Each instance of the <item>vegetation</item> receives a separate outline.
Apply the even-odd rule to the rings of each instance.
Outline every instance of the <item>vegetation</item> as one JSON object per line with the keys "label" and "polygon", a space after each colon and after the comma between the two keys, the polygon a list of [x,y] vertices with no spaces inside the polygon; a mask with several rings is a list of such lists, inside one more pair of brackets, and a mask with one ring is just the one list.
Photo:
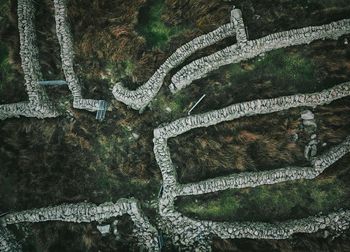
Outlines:
{"label": "vegetation", "polygon": [[201,219],[206,219],[224,221],[255,221],[272,222],[303,218],[321,213],[326,214],[337,209],[350,207],[350,203],[346,200],[350,195],[349,188],[342,182],[333,177],[307,181],[290,182],[279,184],[262,186],[238,190],[230,190],[219,193],[197,197],[194,201],[193,197],[180,199],[177,203],[179,210],[187,215],[194,216]]}
{"label": "vegetation", "polygon": [[7,80],[9,76],[9,72],[10,66],[8,60],[8,53],[7,49],[3,43],[0,43],[0,92],[2,91],[2,87],[4,83],[6,83]]}
{"label": "vegetation", "polygon": [[162,19],[163,9],[164,11],[164,5],[165,1],[161,0],[151,0],[141,11],[139,18],[139,24],[136,28],[146,39],[148,46],[157,48],[163,48],[169,41],[171,36],[173,36],[182,31],[182,27],[172,27],[164,23]]}
{"label": "vegetation", "polygon": [[287,51],[283,49],[279,49],[268,53],[262,58],[257,58],[250,62],[244,63],[243,67],[237,64],[232,65],[229,70],[228,74],[229,81],[234,85],[241,83],[253,82],[255,80],[264,79],[268,79],[272,82],[275,83],[282,89],[293,87],[297,91],[301,92],[302,91],[306,92],[312,89],[308,87],[316,84],[316,69],[312,61],[304,56],[300,53],[291,51]]}
{"label": "vegetation", "polygon": [[[103,122],[97,122],[93,113],[71,109],[71,96],[67,88],[46,88],[51,97],[65,104],[71,115],[49,120],[26,119],[0,121],[0,213],[69,202],[87,201],[97,203],[133,196],[139,199],[151,220],[155,220],[155,210],[148,208],[156,198],[162,178],[153,154],[152,131],[157,126],[185,115],[190,108],[204,93],[208,96],[194,109],[193,114],[207,111],[245,100],[272,97],[299,92],[318,90],[350,79],[349,48],[344,46],[341,40],[337,42],[324,41],[277,51],[253,60],[221,68],[175,95],[170,94],[167,87],[171,75],[167,76],[164,86],[151,105],[142,115],[113,99],[108,82],[124,81],[129,86],[134,88],[144,83],[177,47],[203,33],[208,32],[228,21],[232,3],[228,1],[136,0],[69,0],[68,14],[74,38],[76,59],[75,69],[85,89],[85,97],[109,100],[112,108]],[[303,164],[303,148],[310,137],[301,133],[299,119],[302,108],[264,116],[246,118],[204,129],[195,130],[168,141],[181,182],[195,181],[236,172],[272,169],[289,164]],[[217,200],[208,195],[209,210],[214,218],[246,219],[245,210],[257,219],[271,220],[287,218],[289,209],[298,204],[309,214],[330,210],[334,207],[347,207],[348,179],[349,159],[331,169],[331,178],[280,186],[225,192]],[[350,17],[343,1],[247,0],[234,2],[243,11],[250,38],[258,37],[281,30],[326,22]],[[26,226],[32,233],[27,240],[28,250],[49,251],[129,251],[124,243],[116,242],[113,236],[101,237],[93,225],[73,225],[65,223],[44,223]],[[0,66],[1,84],[0,103],[27,100],[20,69],[15,1],[0,0]],[[62,78],[57,40],[55,36],[51,0],[45,0],[43,5],[37,5],[37,22],[41,65],[46,78]],[[318,136],[327,146],[319,146],[320,153],[349,136],[349,98],[314,110],[318,124]],[[270,209],[283,209],[274,215],[265,214],[264,210],[254,215],[254,209],[260,200],[268,207],[267,202],[272,201]],[[208,48],[193,56],[191,60],[214,52],[235,41],[230,38],[222,43]],[[194,213],[209,216],[201,207],[207,203],[198,199],[199,205],[189,204]],[[312,244],[306,251],[320,243],[320,239],[304,238]],[[259,241],[246,241],[245,250],[252,251],[252,244]],[[215,208],[216,203],[224,209],[224,217]],[[300,138],[296,143],[290,140],[296,132]],[[123,232],[130,223],[121,221]],[[314,200],[308,206],[304,196]],[[264,241],[272,246],[275,241]],[[296,210],[294,216],[303,214]],[[338,238],[347,243],[348,238]]]}

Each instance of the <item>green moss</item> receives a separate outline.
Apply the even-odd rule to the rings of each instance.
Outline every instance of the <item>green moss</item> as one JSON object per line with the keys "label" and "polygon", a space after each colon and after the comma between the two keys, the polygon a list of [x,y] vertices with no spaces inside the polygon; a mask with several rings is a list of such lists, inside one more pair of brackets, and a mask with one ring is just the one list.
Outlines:
{"label": "green moss", "polygon": [[230,190],[219,193],[215,198],[203,197],[199,197],[195,200],[192,198],[184,198],[178,202],[178,207],[180,211],[191,216],[196,216],[202,219],[256,221],[278,221],[287,220],[293,218],[302,218],[322,212],[325,213],[344,207],[349,207],[349,203],[346,199],[348,198],[349,194],[344,184],[333,178],[328,179],[292,182],[273,185],[261,186],[253,188],[238,190]]}
{"label": "green moss", "polygon": [[167,25],[162,21],[162,17],[164,6],[164,0],[151,0],[148,5],[141,9],[140,13],[139,22],[137,29],[146,39],[148,45],[152,47],[161,48],[165,46],[170,39],[170,37],[175,35],[184,30],[180,27],[171,27]]}

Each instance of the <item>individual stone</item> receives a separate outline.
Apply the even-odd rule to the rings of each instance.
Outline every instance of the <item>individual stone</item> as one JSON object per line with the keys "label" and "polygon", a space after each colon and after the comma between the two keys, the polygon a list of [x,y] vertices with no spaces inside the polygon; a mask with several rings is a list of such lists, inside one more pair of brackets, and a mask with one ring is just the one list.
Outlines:
{"label": "individual stone", "polygon": [[110,226],[109,224],[107,225],[97,225],[97,228],[102,235],[104,236],[110,233]]}
{"label": "individual stone", "polygon": [[304,120],[314,120],[314,115],[310,110],[306,110],[301,113],[301,118]]}

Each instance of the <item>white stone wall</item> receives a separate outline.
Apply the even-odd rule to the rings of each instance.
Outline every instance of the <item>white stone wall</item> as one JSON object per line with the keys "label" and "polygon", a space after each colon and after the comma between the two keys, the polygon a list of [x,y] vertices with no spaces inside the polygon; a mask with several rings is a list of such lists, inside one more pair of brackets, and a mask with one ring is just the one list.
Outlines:
{"label": "white stone wall", "polygon": [[[170,71],[172,69],[181,64],[187,58],[195,52],[199,50],[214,44],[223,39],[235,35],[235,31],[233,23],[228,23],[221,26],[215,30],[207,34],[198,37],[178,48],[159,68],[147,82],[135,90],[133,91],[126,89],[121,83],[117,83],[112,90],[115,99],[124,103],[134,109],[142,111],[151,101],[155,97],[162,85],[165,77]],[[172,86],[170,86],[171,91],[174,91]]]}
{"label": "white stone wall", "polygon": [[55,221],[72,222],[76,223],[91,222],[101,222],[109,219],[127,214],[129,215],[134,223],[134,232],[139,241],[139,245],[145,247],[151,251],[158,251],[157,231],[143,214],[138,201],[133,198],[128,199],[119,199],[116,203],[108,202],[98,205],[90,203],[65,204],[57,206],[43,208],[23,211],[22,212],[10,213],[1,218],[0,219],[0,223],[4,226],[23,223],[26,222],[34,223],[38,222]]}
{"label": "white stone wall", "polygon": [[333,101],[350,95],[350,82],[346,82],[320,92],[305,94],[299,94],[269,99],[261,99],[235,104],[213,111],[201,114],[193,115],[178,119],[164,126],[154,130],[154,134],[156,138],[160,137],[165,138],[175,137],[192,129],[200,127],[206,127],[246,116],[251,116],[261,114],[266,114],[280,111],[296,107],[307,106],[312,107],[327,104]]}
{"label": "white stone wall", "polygon": [[33,1],[29,0],[18,0],[18,6],[17,10],[18,16],[18,24],[20,39],[20,53],[25,82],[26,89],[29,98],[29,102],[24,102],[0,105],[0,121],[8,118],[21,116],[42,118],[55,117],[59,115],[52,103],[49,101],[44,89],[37,82],[42,78],[41,73],[38,56],[38,49],[36,43],[36,33],[33,20],[34,20],[34,11]]}
{"label": "white stone wall", "polygon": [[161,216],[161,226],[173,239],[174,243],[202,251],[211,251],[210,240],[213,234],[223,239],[232,238],[277,239],[285,239],[298,232],[305,233],[310,233],[327,228],[338,231],[349,228],[350,216],[349,210],[335,212],[325,216],[310,217],[303,219],[271,224],[267,223],[245,222],[220,222],[195,220],[187,217],[176,211],[174,207],[175,197],[187,195],[197,195],[235,188],[255,187],[261,185],[274,184],[287,181],[301,179],[313,179],[334,163],[350,152],[350,136],[341,143],[320,156],[313,158],[309,167],[289,167],[268,171],[233,174],[229,176],[214,178],[195,183],[181,184],[177,181],[177,177],[175,167],[172,161],[167,143],[168,138],[175,137],[195,128],[206,127],[245,116],[270,113],[300,106],[314,106],[326,104],[350,95],[350,81],[328,89],[320,92],[308,94],[300,94],[270,99],[258,100],[236,104],[218,110],[196,115],[181,118],[154,130],[154,153],[163,178],[163,191],[159,200],[159,212]]}
{"label": "white stone wall", "polygon": [[66,4],[66,0],[54,0],[56,31],[57,36],[60,46],[60,52],[62,63],[62,68],[69,88],[73,96],[73,107],[79,109],[87,110],[92,112],[99,110],[99,100],[87,99],[82,98],[82,92],[80,83],[76,74],[74,70],[74,52],[73,41],[68,20]]}
{"label": "white stone wall", "polygon": [[[210,55],[196,60],[185,66],[172,77],[172,83],[169,88],[174,92],[174,90],[178,91],[191,84],[195,80],[205,77],[210,72],[217,69],[222,66],[234,63],[238,63],[244,60],[251,59],[257,56],[270,51],[291,46],[306,44],[308,44],[316,40],[325,39],[336,39],[345,34],[350,33],[350,19],[346,19],[319,26],[314,26],[275,33],[256,40],[245,41],[244,37],[245,35],[244,29],[242,27],[239,37],[236,39],[241,42],[225,48],[224,49]],[[240,20],[233,19],[240,28],[243,24]]]}

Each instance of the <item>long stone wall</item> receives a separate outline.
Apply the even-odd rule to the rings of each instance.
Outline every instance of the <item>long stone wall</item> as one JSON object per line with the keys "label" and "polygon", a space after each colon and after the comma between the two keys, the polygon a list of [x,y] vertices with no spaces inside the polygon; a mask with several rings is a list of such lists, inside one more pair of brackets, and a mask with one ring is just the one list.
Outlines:
{"label": "long stone wall", "polygon": [[[310,217],[302,219],[276,223],[246,222],[218,222],[202,220],[195,220],[182,215],[174,209],[174,199],[178,196],[185,195],[180,184],[171,186],[164,186],[163,194],[159,202],[159,212],[162,218],[162,226],[165,232],[171,236],[176,244],[194,249],[195,247],[199,251],[211,251],[210,240],[213,235],[217,236],[223,239],[236,238],[267,239],[285,239],[290,237],[295,233],[311,233],[325,229],[329,229],[338,232],[349,228],[350,214],[350,210],[342,210],[327,215]],[[316,170],[320,168],[325,169],[327,165],[331,165],[344,155],[350,152],[350,136],[347,140],[338,146],[333,148],[325,154],[316,159],[313,166]],[[290,174],[287,168],[277,173],[278,177],[286,177],[283,181],[303,178],[310,179],[307,174],[295,178]],[[273,181],[268,178],[262,178],[260,184],[270,184],[282,182],[278,180]],[[253,183],[247,184],[245,179],[237,178],[237,185],[242,184],[245,186],[257,186]],[[228,188],[220,188],[220,184],[216,184],[209,190],[201,193],[213,192]],[[160,167],[164,178],[164,184],[168,181],[166,177],[167,168]],[[254,176],[259,177],[259,173],[250,173]],[[322,171],[318,170],[319,175]],[[237,186],[238,189],[243,186]]]}
{"label": "long stone wall", "polygon": [[66,4],[66,0],[54,0],[56,31],[57,36],[60,46],[61,52],[62,68],[69,88],[73,96],[73,107],[78,109],[82,109],[90,111],[95,111],[99,110],[100,100],[86,99],[82,99],[82,92],[80,84],[78,78],[75,73],[74,68],[74,55],[73,40],[70,29],[67,15]]}
{"label": "long stone wall", "polygon": [[121,83],[117,83],[114,87],[112,93],[117,100],[122,102],[134,109],[142,111],[150,102],[155,97],[162,85],[165,77],[170,71],[172,69],[181,64],[184,60],[197,51],[214,44],[228,37],[236,35],[233,23],[228,23],[221,26],[215,30],[207,34],[198,37],[178,48],[159,68],[147,82],[135,90],[133,91],[126,89]]}
{"label": "long stone wall", "polygon": [[200,127],[206,127],[245,116],[270,113],[288,109],[294,107],[323,105],[350,95],[350,82],[347,82],[317,93],[307,94],[301,94],[270,99],[258,100],[236,104],[218,110],[179,119],[160,128],[154,129],[154,153],[163,178],[163,190],[159,200],[159,211],[163,228],[172,238],[174,243],[202,251],[211,251],[210,240],[213,234],[223,239],[232,238],[277,239],[285,239],[298,232],[311,233],[326,228],[339,231],[349,228],[350,216],[350,211],[340,211],[324,216],[319,216],[273,224],[267,223],[245,222],[217,222],[191,219],[176,211],[174,205],[174,201],[176,197],[187,195],[196,195],[214,192],[234,188],[254,187],[261,185],[274,184],[286,181],[301,179],[313,179],[334,163],[350,152],[350,135],[342,143],[320,156],[313,158],[309,167],[287,167],[270,171],[243,173],[206,180],[196,183],[182,184],[178,183],[175,167],[171,159],[170,152],[167,142],[168,138],[175,137],[188,131]]}
{"label": "long stone wall", "polygon": [[[237,39],[238,43],[205,57],[196,60],[185,66],[172,77],[172,82],[169,87],[173,93],[178,91],[189,85],[195,80],[205,77],[210,72],[224,65],[240,62],[244,60],[251,59],[257,56],[270,51],[282,48],[310,43],[316,40],[325,39],[336,39],[345,34],[350,33],[350,19],[345,19],[320,26],[313,26],[281,32],[269,35],[259,39],[249,41],[245,40],[245,33],[244,28],[240,28],[239,36]],[[234,15],[238,18],[232,18],[235,20],[235,24],[241,27],[242,24],[239,13]]]}
{"label": "long stone wall", "polygon": [[109,202],[99,205],[89,203],[67,204],[44,208],[22,211],[23,212],[11,213],[6,215],[0,219],[0,223],[4,226],[23,223],[26,222],[34,223],[38,222],[57,221],[80,223],[87,222],[101,222],[109,219],[127,214],[129,215],[134,223],[134,232],[137,236],[140,245],[145,247],[151,251],[158,251],[157,231],[143,214],[138,201],[132,198],[130,199],[120,199],[115,203]]}
{"label": "long stone wall", "polygon": [[7,228],[0,225],[0,251],[3,252],[17,252],[22,251],[22,249],[15,239],[15,237],[9,232]]}
{"label": "long stone wall", "polygon": [[59,115],[54,106],[49,101],[44,89],[37,83],[42,77],[38,57],[38,49],[36,43],[36,33],[34,25],[34,12],[33,1],[29,0],[18,0],[18,6],[17,10],[18,16],[18,24],[20,39],[20,50],[21,62],[24,75],[26,90],[29,98],[29,102],[24,102],[0,105],[0,120],[3,120],[7,118],[23,116],[30,117],[44,118],[51,117],[55,117]]}
{"label": "long stone wall", "polygon": [[264,114],[276,112],[296,107],[307,106],[313,107],[330,103],[333,101],[350,95],[350,82],[346,82],[328,89],[318,92],[307,94],[299,94],[269,99],[261,99],[235,104],[213,111],[201,114],[193,115],[178,119],[162,127],[155,129],[154,132],[155,137],[159,137],[166,138],[175,137],[192,129],[200,127],[207,127],[212,125],[246,116],[251,116],[260,114]]}
{"label": "long stone wall", "polygon": [[237,188],[255,187],[261,185],[274,184],[282,182],[300,179],[313,179],[322,173],[327,168],[340,159],[345,155],[350,152],[350,135],[343,143],[333,148],[324,155],[314,159],[310,167],[287,167],[270,171],[257,172],[251,173],[244,173],[234,174],[230,176],[220,177],[199,182],[200,183],[192,183],[183,185],[179,185],[178,195],[195,195],[208,193],[223,190]]}

